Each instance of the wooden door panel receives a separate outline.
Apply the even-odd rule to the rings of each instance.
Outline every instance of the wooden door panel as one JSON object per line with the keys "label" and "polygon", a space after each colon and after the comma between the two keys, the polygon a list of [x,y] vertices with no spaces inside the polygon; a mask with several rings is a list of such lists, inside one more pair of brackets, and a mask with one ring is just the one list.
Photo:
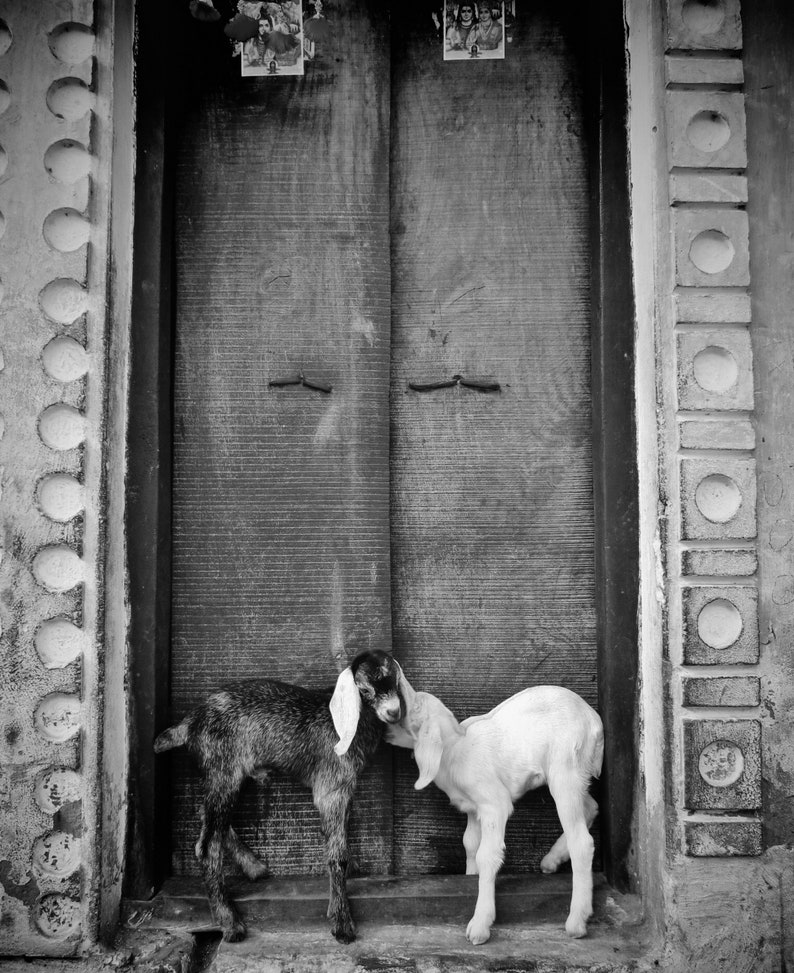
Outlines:
{"label": "wooden door panel", "polygon": [[[266,675],[311,686],[332,685],[348,651],[390,645],[388,422],[390,279],[388,224],[388,35],[381,18],[371,17],[364,3],[348,0],[336,10],[334,44],[303,78],[244,79],[231,75],[202,84],[200,60],[193,68],[195,88],[180,125],[176,149],[176,299],[172,708],[176,718],[224,681]],[[323,869],[324,856],[317,815],[304,788],[277,779],[266,802],[260,789],[252,786],[241,803],[236,826],[277,872],[298,873]],[[359,793],[352,839],[354,855],[366,870],[387,871],[391,860],[391,806],[381,795],[391,787],[385,755],[370,771]],[[176,759],[173,804],[175,872],[195,872],[197,777],[187,761]],[[332,385],[330,394],[299,386],[275,388],[268,383],[298,374]]]}
{"label": "wooden door panel", "polygon": [[[505,61],[442,62],[432,23],[408,16],[396,27],[392,90],[392,556],[394,649],[414,685],[438,694],[460,718],[484,711],[527,685],[561,682],[595,703],[596,681],[591,423],[588,184],[580,73],[573,19],[549,2],[520,4]],[[418,795],[411,787],[417,771],[407,758],[397,757],[395,803],[395,868],[399,871],[459,870],[463,864],[461,819],[432,788]],[[506,868],[535,868],[559,829],[548,793],[527,797],[512,820]],[[410,391],[407,383],[445,380],[456,374],[498,381],[502,391],[487,394],[459,386],[427,392]]]}

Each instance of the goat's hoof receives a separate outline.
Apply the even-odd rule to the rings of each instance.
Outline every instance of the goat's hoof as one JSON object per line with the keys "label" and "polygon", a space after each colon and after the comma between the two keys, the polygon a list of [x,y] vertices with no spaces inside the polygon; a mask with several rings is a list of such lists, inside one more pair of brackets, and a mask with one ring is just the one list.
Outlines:
{"label": "goat's hoof", "polygon": [[332,927],[332,933],[335,939],[342,944],[346,945],[355,941],[356,937],[355,929],[352,925],[344,925],[336,927]]}
{"label": "goat's hoof", "polygon": [[231,927],[227,927],[223,929],[222,936],[223,941],[233,943],[242,941],[246,936],[247,932],[245,924],[240,921],[234,923]]}
{"label": "goat's hoof", "polygon": [[542,859],[540,863],[540,869],[543,874],[553,874],[559,869],[561,862],[550,858],[548,855]]}
{"label": "goat's hoof", "polygon": [[472,919],[467,926],[466,935],[467,939],[474,945],[479,945],[488,941],[490,937],[490,926],[479,922]]}
{"label": "goat's hoof", "polygon": [[271,874],[267,865],[263,863],[251,863],[243,866],[242,867],[243,872],[247,879],[254,881],[266,878]]}
{"label": "goat's hoof", "polygon": [[587,934],[587,924],[586,920],[569,917],[566,922],[565,926],[566,932],[571,938],[584,938]]}

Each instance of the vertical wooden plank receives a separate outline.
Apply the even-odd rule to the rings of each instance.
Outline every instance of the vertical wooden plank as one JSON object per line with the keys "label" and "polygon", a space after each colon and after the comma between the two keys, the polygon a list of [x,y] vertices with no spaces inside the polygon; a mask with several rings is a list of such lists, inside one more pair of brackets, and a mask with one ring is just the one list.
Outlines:
{"label": "vertical wooden plank", "polygon": [[635,809],[636,755],[633,729],[636,723],[638,648],[637,609],[639,596],[638,493],[634,416],[634,338],[635,316],[632,282],[626,113],[627,107],[623,5],[621,0],[612,0],[590,11],[588,36],[596,41],[588,45],[590,84],[586,86],[587,118],[596,151],[591,153],[592,206],[593,276],[593,430],[596,538],[595,552],[598,619],[598,662],[599,704],[605,730],[605,759],[600,785],[600,821],[605,871],[610,882],[623,891],[632,885],[629,860]]}
{"label": "vertical wooden plank", "polygon": [[[580,70],[573,48],[575,15],[548,1],[519,6],[505,61],[442,62],[440,42],[426,16],[404,16],[394,44],[392,181],[393,221],[392,514],[395,650],[415,685],[437,693],[461,718],[485,710],[527,685],[561,682],[596,703],[595,607],[591,433],[589,193]],[[395,812],[396,868],[411,871],[460,870],[462,825],[439,793],[411,791],[416,769],[406,760],[399,763]],[[510,823],[506,868],[535,868],[559,829],[547,792],[525,800]],[[457,373],[497,380],[501,392],[486,394],[459,387],[424,393],[408,391],[408,382],[448,378]]]}
{"label": "vertical wooden plank", "polygon": [[[324,5],[336,29],[303,78],[243,79],[228,74],[198,88],[185,107],[177,153],[174,531],[172,698],[176,717],[225,680],[266,675],[314,686],[332,684],[348,652],[390,644],[388,497],[389,254],[388,233],[388,40],[386,23],[361,1]],[[237,827],[277,872],[301,873],[325,867],[317,814],[305,789],[278,781],[266,801],[253,790],[242,803]],[[353,849],[362,869],[389,869],[391,808],[382,798],[388,775],[385,760],[371,771],[358,797],[357,819],[365,821],[366,838],[354,827]],[[174,795],[174,864],[179,872],[194,870],[196,780],[190,769],[178,761]],[[300,373],[333,386],[329,394],[299,386],[272,388],[268,383]]]}

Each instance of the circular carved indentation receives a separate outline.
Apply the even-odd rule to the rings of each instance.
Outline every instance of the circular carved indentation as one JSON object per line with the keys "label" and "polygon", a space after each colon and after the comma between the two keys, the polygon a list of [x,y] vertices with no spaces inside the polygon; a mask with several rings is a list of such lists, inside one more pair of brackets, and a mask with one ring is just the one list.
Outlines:
{"label": "circular carved indentation", "polygon": [[72,121],[82,118],[92,107],[94,103],[94,95],[86,84],[80,78],[63,78],[55,81],[51,84],[46,96],[47,107],[57,117]]}
{"label": "circular carved indentation", "polygon": [[34,725],[41,736],[50,741],[60,743],[72,738],[79,732],[81,723],[81,711],[79,698],[73,694],[55,692],[43,698],[39,703],[34,713]]}
{"label": "circular carved indentation", "polygon": [[91,170],[92,161],[91,156],[87,149],[80,143],[70,139],[63,139],[50,146],[45,153],[43,162],[46,170],[58,183],[71,184],[88,175]]}
{"label": "circular carved indentation", "polygon": [[94,35],[90,28],[83,24],[72,22],[58,25],[50,34],[48,41],[50,49],[55,56],[64,63],[72,65],[80,64],[88,58],[94,52]]}
{"label": "circular carved indentation", "polygon": [[11,45],[13,40],[12,34],[5,20],[0,19],[0,56],[4,55],[7,52]]}
{"label": "circular carved indentation", "polygon": [[735,358],[729,350],[719,346],[708,346],[697,353],[694,358],[693,363],[694,376],[697,383],[702,389],[709,392],[724,393],[734,386],[738,379],[739,369]]}
{"label": "circular carved indentation", "polygon": [[700,481],[695,491],[695,502],[698,509],[707,520],[714,523],[726,523],[735,517],[742,503],[742,494],[736,483],[728,476],[721,474],[710,474]]}
{"label": "circular carved indentation", "polygon": [[85,440],[85,423],[83,415],[75,408],[64,403],[56,403],[45,410],[39,418],[39,434],[44,444],[55,450],[63,451],[75,448]]}
{"label": "circular carved indentation", "polygon": [[64,473],[56,473],[47,476],[40,481],[38,488],[38,497],[43,511],[50,519],[63,523],[70,521],[84,509],[84,487],[74,476]]}
{"label": "circular carved indentation", "polygon": [[83,563],[77,553],[66,545],[52,545],[41,549],[34,557],[32,567],[34,576],[40,585],[52,591],[63,592],[73,589],[83,578]]}
{"label": "circular carved indentation", "polygon": [[76,871],[80,864],[80,839],[65,832],[53,831],[45,835],[40,836],[34,843],[31,855],[33,866],[40,874],[56,878],[63,878],[67,877]]}
{"label": "circular carved indentation", "polygon": [[741,614],[736,606],[729,600],[722,598],[716,598],[704,605],[697,618],[697,628],[699,637],[704,643],[712,648],[720,650],[727,648],[735,643],[742,633],[743,623]]}
{"label": "circular carved indentation", "polygon": [[55,814],[66,804],[76,801],[80,799],[80,777],[78,773],[66,767],[53,767],[39,773],[34,784],[34,798],[39,808],[46,813]]}
{"label": "circular carved indentation", "polygon": [[52,321],[62,324],[71,324],[87,310],[88,304],[88,295],[86,290],[75,280],[71,278],[59,278],[52,281],[43,288],[39,295],[39,301],[43,311]]}
{"label": "circular carved indentation", "polygon": [[50,938],[61,940],[77,934],[80,928],[80,902],[70,897],[60,894],[55,893],[44,895],[35,907],[35,923],[42,934]]}
{"label": "circular carved indentation", "polygon": [[712,153],[717,151],[727,143],[732,135],[730,125],[725,117],[717,112],[709,110],[703,110],[693,116],[687,126],[686,137],[692,146],[705,153]]}
{"label": "circular carved indentation", "polygon": [[44,347],[42,354],[42,364],[47,374],[54,379],[63,383],[68,383],[76,380],[84,376],[88,370],[89,362],[87,353],[83,346],[73,337],[60,335],[54,338]]}
{"label": "circular carved indentation", "polygon": [[1,144],[0,147],[0,177],[4,175],[7,168],[8,163],[8,159],[7,154],[5,150]]}
{"label": "circular carved indentation", "polygon": [[44,666],[49,669],[64,668],[80,657],[84,650],[86,639],[85,633],[80,628],[64,617],[56,617],[44,621],[36,631],[34,642],[37,652]]}
{"label": "circular carved indentation", "polygon": [[83,215],[73,208],[64,207],[53,211],[46,218],[43,225],[43,235],[48,244],[54,249],[61,252],[73,252],[88,242],[90,234],[90,223]]}
{"label": "circular carved indentation", "polygon": [[698,769],[703,780],[711,786],[721,788],[731,786],[740,778],[744,770],[744,757],[742,751],[735,743],[725,740],[718,740],[710,743],[704,747],[699,756],[698,763]]}
{"label": "circular carved indentation", "polygon": [[723,233],[713,228],[699,233],[692,242],[689,253],[690,259],[697,269],[704,273],[711,275],[721,273],[729,267],[735,255],[735,249],[729,238]]}
{"label": "circular carved indentation", "polygon": [[9,106],[11,101],[11,95],[8,86],[4,81],[0,80],[0,114],[3,114]]}
{"label": "circular carved indentation", "polygon": [[723,24],[725,19],[725,9],[723,0],[685,0],[682,9],[682,19],[686,27],[695,33],[704,34],[711,34],[717,32]]}

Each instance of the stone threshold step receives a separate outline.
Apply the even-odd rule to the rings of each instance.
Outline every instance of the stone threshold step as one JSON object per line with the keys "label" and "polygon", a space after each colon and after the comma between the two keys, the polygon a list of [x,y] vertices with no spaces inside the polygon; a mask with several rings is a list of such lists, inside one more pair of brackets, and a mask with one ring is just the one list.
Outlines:
{"label": "stone threshold step", "polygon": [[[381,924],[420,923],[466,923],[471,916],[477,896],[477,877],[461,875],[425,875],[405,877],[381,876],[352,878],[347,881],[353,916],[357,922],[375,921]],[[326,876],[273,877],[254,882],[238,879],[229,881],[230,893],[249,926],[278,924],[284,926],[324,920],[328,896],[328,880]],[[570,903],[572,876],[568,874],[547,876],[532,875],[500,875],[497,881],[497,913],[499,923],[547,923],[563,927]],[[201,879],[189,877],[169,879],[153,900],[124,902],[124,923],[202,932],[215,928]],[[640,903],[636,896],[618,893],[609,886],[603,876],[596,874],[594,878],[594,915],[592,925],[635,925],[641,921]]]}

